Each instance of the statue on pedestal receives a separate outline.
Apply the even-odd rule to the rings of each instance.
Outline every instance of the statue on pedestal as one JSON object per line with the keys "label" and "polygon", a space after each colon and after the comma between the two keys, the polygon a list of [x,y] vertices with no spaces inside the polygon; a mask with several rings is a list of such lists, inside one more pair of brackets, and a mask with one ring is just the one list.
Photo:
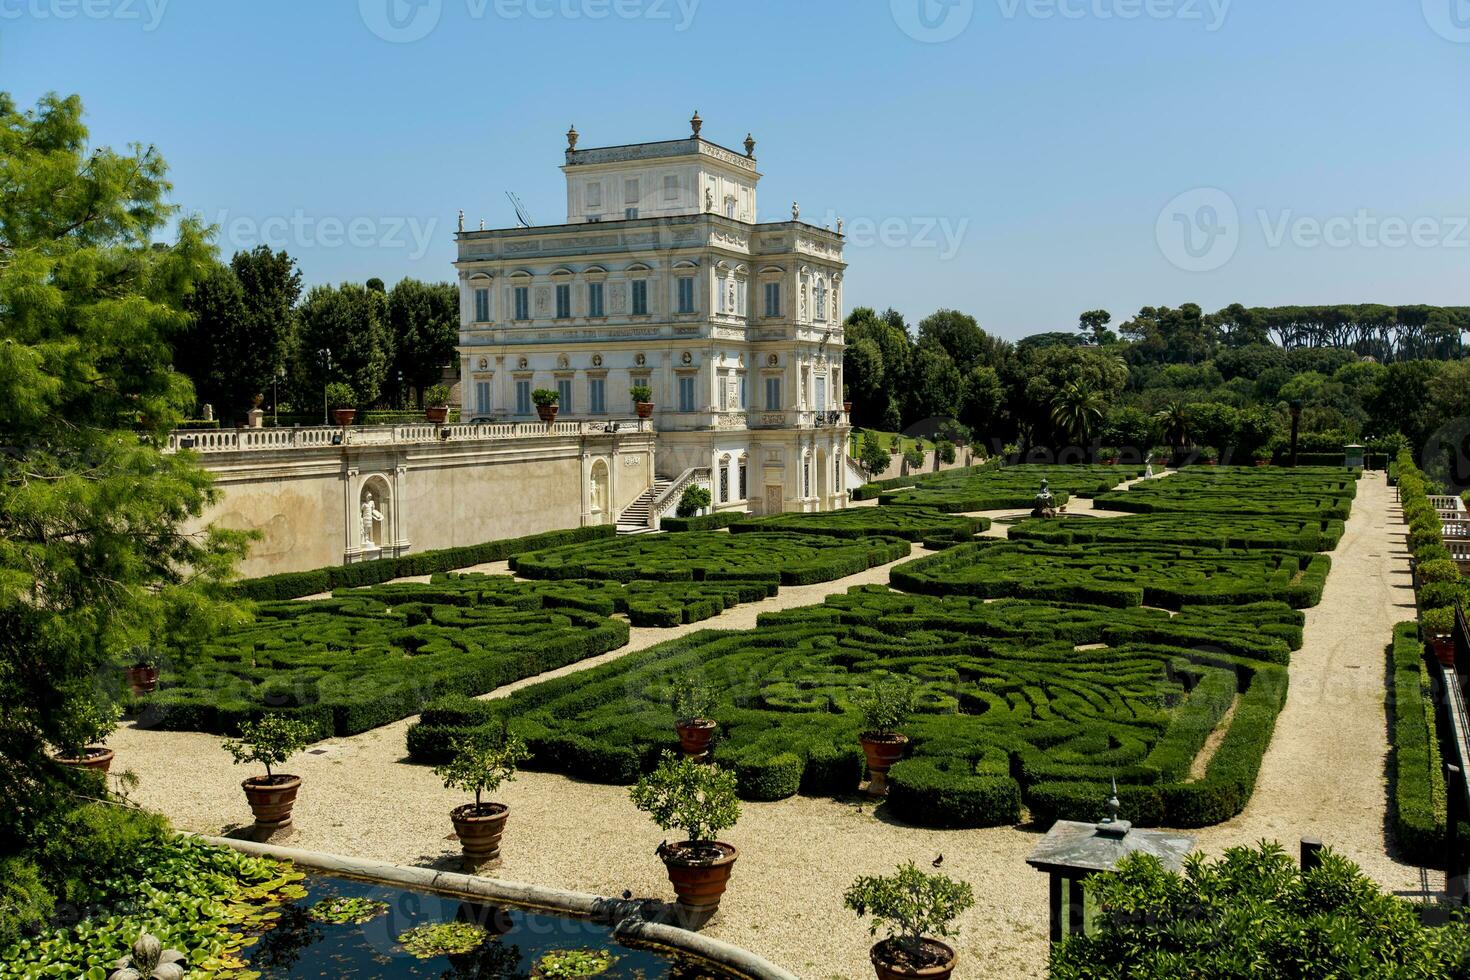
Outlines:
{"label": "statue on pedestal", "polygon": [[375,498],[369,493],[364,496],[361,512],[361,549],[365,551],[370,550],[381,550],[374,537],[374,523],[383,521],[383,515],[375,508]]}

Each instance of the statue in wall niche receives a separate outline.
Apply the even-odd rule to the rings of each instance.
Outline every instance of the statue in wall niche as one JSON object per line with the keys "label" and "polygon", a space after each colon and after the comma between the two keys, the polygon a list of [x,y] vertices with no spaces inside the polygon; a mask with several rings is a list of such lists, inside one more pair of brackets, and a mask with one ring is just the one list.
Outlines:
{"label": "statue in wall niche", "polygon": [[706,212],[713,213],[715,206],[715,202],[713,189],[710,187],[706,187],[705,202]]}
{"label": "statue in wall niche", "polygon": [[363,550],[380,550],[380,546],[375,539],[374,526],[383,520],[383,514],[376,509],[374,496],[369,492],[363,498],[361,514],[361,534]]}

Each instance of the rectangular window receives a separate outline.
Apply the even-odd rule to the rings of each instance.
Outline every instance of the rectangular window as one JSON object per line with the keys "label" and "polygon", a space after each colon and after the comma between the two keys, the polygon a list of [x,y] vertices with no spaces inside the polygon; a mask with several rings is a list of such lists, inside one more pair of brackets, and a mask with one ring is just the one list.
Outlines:
{"label": "rectangular window", "polygon": [[774,412],[781,410],[781,379],[777,377],[768,377],[766,381],[766,390],[765,407],[767,411]]}
{"label": "rectangular window", "polygon": [[475,385],[476,405],[476,414],[483,417],[491,415],[491,384],[486,381],[477,381]]}
{"label": "rectangular window", "polygon": [[588,317],[605,317],[604,283],[588,283]]}
{"label": "rectangular window", "polygon": [[571,414],[573,410],[573,387],[572,380],[568,378],[557,379],[557,388],[559,396],[559,409],[561,413]]}
{"label": "rectangular window", "polygon": [[736,217],[736,200],[733,196],[726,199],[726,217],[733,219]]}
{"label": "rectangular window", "polygon": [[639,209],[636,207],[630,207],[625,209],[625,219],[630,220],[635,220],[639,218]]}
{"label": "rectangular window", "polygon": [[589,183],[586,188],[586,203],[589,208],[601,209],[603,203],[602,192],[602,185],[600,181]]}
{"label": "rectangular window", "polygon": [[685,413],[695,412],[695,376],[685,375],[678,378],[679,411]]}
{"label": "rectangular window", "polygon": [[677,312],[687,314],[695,312],[694,296],[695,292],[695,279],[691,277],[679,277],[678,282],[678,303]]}
{"label": "rectangular window", "polygon": [[719,409],[722,412],[729,411],[729,406],[730,384],[723,376],[718,381]]}
{"label": "rectangular window", "polygon": [[515,383],[516,415],[525,416],[532,413],[531,380],[517,380]]}
{"label": "rectangular window", "polygon": [[809,457],[803,458],[802,471],[802,497],[811,497],[811,461]]}
{"label": "rectangular window", "polygon": [[571,286],[567,284],[556,285],[556,319],[568,319],[572,317],[571,300]]}
{"label": "rectangular window", "polygon": [[813,407],[817,411],[825,411],[827,408],[826,393],[827,387],[827,380],[825,376],[817,376],[815,384],[815,403]]}
{"label": "rectangular window", "polygon": [[663,181],[664,191],[664,197],[666,201],[676,201],[679,196],[679,179],[677,175],[671,174],[665,176]]}
{"label": "rectangular window", "polygon": [[605,400],[606,382],[604,378],[591,378],[589,382],[589,410],[591,414],[599,415],[606,414],[606,404]]}
{"label": "rectangular window", "polygon": [[745,376],[741,375],[738,381],[738,408],[743,410],[748,406],[747,393],[747,380]]}
{"label": "rectangular window", "polygon": [[488,288],[476,288],[475,293],[475,321],[479,323],[489,322],[490,318],[489,308],[490,304],[490,296]]}
{"label": "rectangular window", "polygon": [[632,315],[648,315],[648,285],[646,280],[634,280],[632,284]]}
{"label": "rectangular window", "polygon": [[514,320],[524,321],[530,319],[529,304],[529,287],[521,286],[514,288]]}
{"label": "rectangular window", "polygon": [[748,499],[748,470],[746,461],[742,459],[739,464],[738,473],[738,489],[739,499],[743,501]]}
{"label": "rectangular window", "polygon": [[728,503],[730,499],[730,470],[728,465],[721,465],[720,469],[719,492],[719,498],[721,503]]}
{"label": "rectangular window", "polygon": [[769,282],[764,285],[765,297],[765,317],[781,317],[781,287],[779,282]]}
{"label": "rectangular window", "polygon": [[639,179],[635,178],[625,179],[624,203],[626,208],[635,209],[641,204],[641,188]]}

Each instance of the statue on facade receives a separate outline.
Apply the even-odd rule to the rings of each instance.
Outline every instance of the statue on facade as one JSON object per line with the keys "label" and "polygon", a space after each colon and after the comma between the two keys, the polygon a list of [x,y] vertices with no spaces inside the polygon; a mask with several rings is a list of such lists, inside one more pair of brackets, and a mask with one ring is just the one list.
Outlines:
{"label": "statue on facade", "polygon": [[792,215],[793,221],[799,221],[801,211],[799,202],[793,202],[792,209]]}
{"label": "statue on facade", "polygon": [[705,205],[707,213],[713,213],[715,209],[715,202],[713,188],[707,186],[705,196]]}
{"label": "statue on facade", "polygon": [[464,225],[465,213],[463,209],[460,209],[458,213],[458,232],[463,233],[465,229]]}
{"label": "statue on facade", "polygon": [[836,230],[839,235],[843,234],[844,226],[844,219],[839,216],[836,222]]}
{"label": "statue on facade", "polygon": [[373,494],[369,493],[364,496],[361,511],[361,528],[362,550],[379,550],[380,547],[374,538],[374,531],[375,523],[383,521],[383,514],[376,509]]}

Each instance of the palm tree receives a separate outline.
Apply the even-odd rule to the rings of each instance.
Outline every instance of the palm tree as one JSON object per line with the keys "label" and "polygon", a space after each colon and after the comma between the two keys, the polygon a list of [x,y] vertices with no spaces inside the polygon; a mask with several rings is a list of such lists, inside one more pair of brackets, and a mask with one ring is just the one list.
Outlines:
{"label": "palm tree", "polygon": [[1189,416],[1185,405],[1178,400],[1167,403],[1153,418],[1159,423],[1164,437],[1171,446],[1178,448],[1187,444],[1189,433]]}
{"label": "palm tree", "polygon": [[1078,445],[1089,444],[1092,435],[1102,420],[1105,404],[1104,397],[1084,383],[1071,382],[1057,392],[1052,401],[1052,420],[1059,430]]}

